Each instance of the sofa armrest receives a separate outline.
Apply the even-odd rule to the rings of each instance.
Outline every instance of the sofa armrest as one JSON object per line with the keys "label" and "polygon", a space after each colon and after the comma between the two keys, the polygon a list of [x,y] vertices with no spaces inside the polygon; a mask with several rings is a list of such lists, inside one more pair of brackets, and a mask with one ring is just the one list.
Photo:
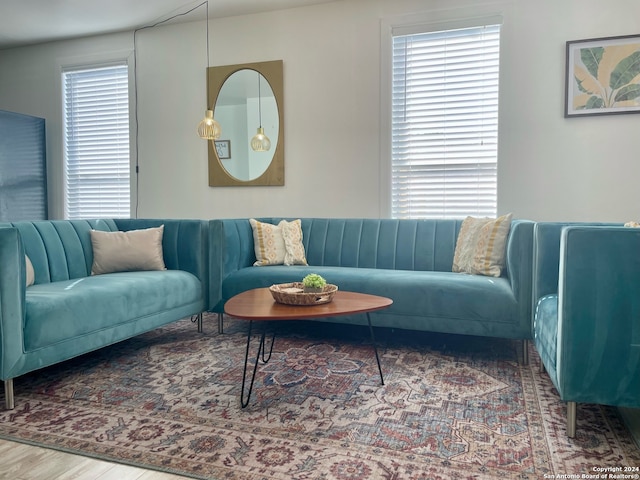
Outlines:
{"label": "sofa armrest", "polygon": [[224,226],[222,221],[218,220],[210,220],[209,224],[209,286],[210,310],[218,313],[222,312],[220,304],[222,299],[222,283],[225,277],[224,264],[224,260],[226,255],[225,248],[226,242],[224,236]]}
{"label": "sofa armrest", "polygon": [[533,258],[533,234],[534,222],[527,220],[513,220],[507,244],[506,257],[506,269],[513,293],[518,303],[520,310],[520,321],[527,324],[532,339],[533,336],[533,325],[531,297]]}
{"label": "sofa armrest", "polygon": [[534,228],[534,247],[533,260],[534,264],[533,277],[533,302],[534,308],[540,298],[546,295],[558,293],[559,264],[560,256],[560,243],[562,232],[565,227],[576,226],[582,226],[595,227],[599,226],[616,227],[622,226],[622,224],[616,223],[595,223],[573,222],[537,222]]}
{"label": "sofa armrest", "polygon": [[546,222],[539,222],[534,226],[533,283],[533,304],[534,308],[540,298],[550,294],[557,294],[558,288],[560,241],[562,230],[567,224],[566,223]]}
{"label": "sofa armrest", "polygon": [[203,220],[165,219],[115,219],[114,222],[121,231],[158,227],[164,224],[163,243],[163,257],[167,269],[186,271],[193,274],[201,281],[205,308],[209,308],[210,301],[209,296],[209,244],[208,237],[209,233],[208,222]]}
{"label": "sofa armrest", "polygon": [[564,398],[589,403],[640,407],[640,229],[602,226],[569,226],[562,230],[559,253],[558,306],[558,331],[556,359],[558,387]]}
{"label": "sofa armrest", "polygon": [[12,227],[0,228],[0,276],[0,380],[6,380],[10,378],[7,374],[21,358],[24,345],[23,336],[23,330],[25,310],[26,271],[24,258],[25,253],[18,230]]}
{"label": "sofa armrest", "polygon": [[222,283],[227,276],[240,269],[251,266],[255,261],[255,253],[253,239],[253,231],[248,219],[218,219],[209,221],[209,246],[210,300],[211,310],[218,313],[223,312],[222,293]]}

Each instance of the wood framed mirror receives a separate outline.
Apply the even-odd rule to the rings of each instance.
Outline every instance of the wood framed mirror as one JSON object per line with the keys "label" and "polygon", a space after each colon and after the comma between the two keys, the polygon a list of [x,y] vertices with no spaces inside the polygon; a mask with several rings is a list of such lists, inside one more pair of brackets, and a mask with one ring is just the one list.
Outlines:
{"label": "wood framed mirror", "polygon": [[[214,112],[214,117],[221,125],[221,135],[218,140],[209,142],[208,150],[209,186],[284,186],[284,137],[283,92],[283,61],[273,61],[212,67],[208,67],[208,102]],[[251,145],[252,139],[261,127],[272,144],[268,151],[254,151]]]}

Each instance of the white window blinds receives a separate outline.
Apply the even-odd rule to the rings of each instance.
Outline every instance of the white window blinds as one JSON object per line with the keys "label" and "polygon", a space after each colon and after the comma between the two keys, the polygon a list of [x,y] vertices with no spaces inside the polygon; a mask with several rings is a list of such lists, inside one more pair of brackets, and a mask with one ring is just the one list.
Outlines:
{"label": "white window blinds", "polygon": [[392,124],[392,217],[397,218],[462,218],[468,215],[479,216],[495,216],[497,208],[497,180],[498,93],[500,25],[485,26],[433,32],[393,35]]}
{"label": "white window blinds", "polygon": [[66,182],[65,217],[69,219],[130,217],[130,165],[129,132],[128,68],[125,63],[100,67],[63,71],[65,178]]}

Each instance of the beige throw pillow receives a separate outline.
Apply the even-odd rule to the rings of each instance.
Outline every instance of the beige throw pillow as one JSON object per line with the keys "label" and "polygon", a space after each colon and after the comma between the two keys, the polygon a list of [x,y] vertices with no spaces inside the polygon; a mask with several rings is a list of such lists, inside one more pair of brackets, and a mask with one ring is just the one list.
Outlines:
{"label": "beige throw pillow", "polygon": [[249,219],[253,231],[255,255],[256,261],[253,266],[279,265],[284,264],[285,246],[280,227],[275,225],[258,221],[254,219]]}
{"label": "beige throw pillow", "polygon": [[157,270],[167,270],[163,258],[162,244],[164,225],[159,227],[129,231],[107,232],[91,230],[90,233],[93,250],[93,262],[91,274],[95,275],[115,272],[128,271]]}
{"label": "beige throw pillow", "polygon": [[26,285],[27,287],[33,285],[35,280],[35,274],[34,269],[32,263],[27,255],[25,255],[26,275]]}
{"label": "beige throw pillow", "polygon": [[458,235],[453,262],[452,271],[498,277],[502,274],[505,262],[506,244],[510,228],[512,217],[511,213],[495,219],[468,217],[464,220]]}
{"label": "beige throw pillow", "polygon": [[301,220],[298,219],[291,222],[281,221],[279,224],[285,244],[285,248],[284,265],[307,265],[304,246],[302,242],[303,236],[301,225]]}
{"label": "beige throw pillow", "polygon": [[283,220],[277,225],[261,222],[255,219],[249,219],[253,231],[254,245],[256,260],[253,266],[307,264],[302,241],[301,219],[290,222]]}

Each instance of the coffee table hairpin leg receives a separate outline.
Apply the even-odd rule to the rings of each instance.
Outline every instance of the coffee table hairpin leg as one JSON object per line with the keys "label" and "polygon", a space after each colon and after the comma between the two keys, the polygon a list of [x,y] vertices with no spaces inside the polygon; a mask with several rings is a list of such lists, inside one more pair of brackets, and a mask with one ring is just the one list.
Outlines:
{"label": "coffee table hairpin leg", "polygon": [[381,380],[381,384],[384,385],[384,380],[380,362],[377,349],[374,333],[370,317],[370,313],[368,311],[366,314],[368,322],[370,332],[371,340],[373,346],[378,367]]}
{"label": "coffee table hairpin leg", "polygon": [[252,327],[252,322],[250,320],[248,332],[246,349],[244,363],[243,377],[241,391],[241,407],[244,408],[248,405],[254,383],[256,373],[261,354],[262,354],[262,360],[265,364],[269,361],[271,357],[275,339],[275,331],[272,338],[268,356],[265,358],[266,351],[265,347],[266,325],[263,325],[258,351],[257,353],[252,375],[245,401],[245,384],[247,371],[248,357],[251,339]]}

